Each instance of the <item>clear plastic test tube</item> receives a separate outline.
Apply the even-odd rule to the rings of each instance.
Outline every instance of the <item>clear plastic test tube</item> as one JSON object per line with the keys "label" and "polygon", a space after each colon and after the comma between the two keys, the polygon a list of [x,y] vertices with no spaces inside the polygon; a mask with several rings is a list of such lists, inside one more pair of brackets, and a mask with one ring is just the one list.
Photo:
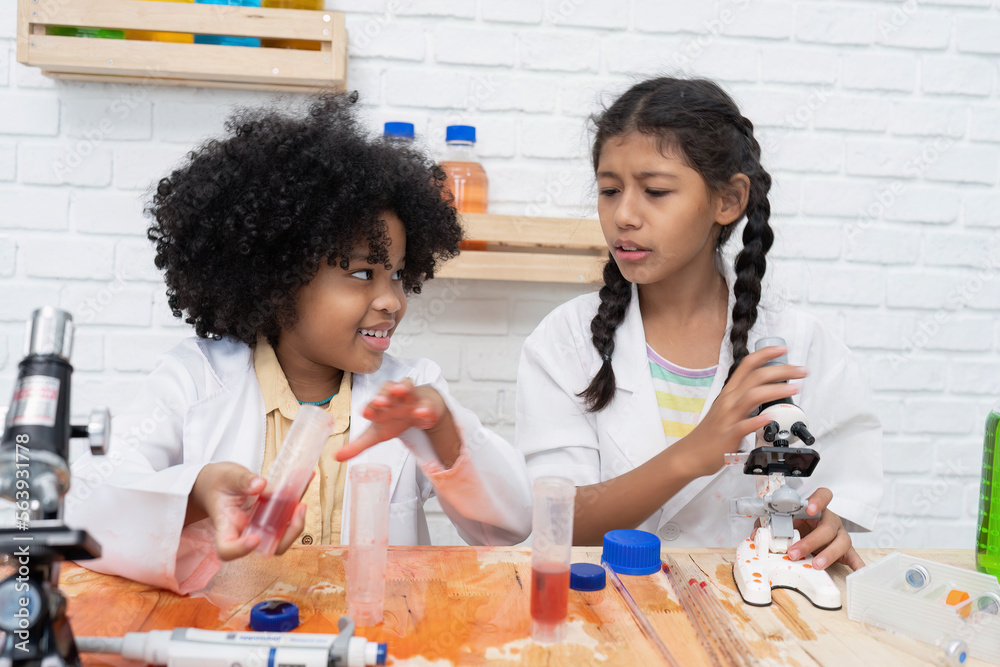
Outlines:
{"label": "clear plastic test tube", "polygon": [[335,417],[317,406],[305,404],[300,406],[298,413],[278,452],[267,481],[267,485],[258,500],[244,535],[258,534],[261,539],[256,551],[272,557],[308,484],[335,423]]}
{"label": "clear plastic test tube", "polygon": [[350,491],[349,546],[346,578],[348,614],[359,627],[376,625],[382,621],[383,615],[388,534],[389,498],[391,471],[388,466],[377,464],[364,464],[351,467],[349,477]]}
{"label": "clear plastic test tube", "polygon": [[531,596],[532,635],[534,641],[544,643],[562,642],[565,637],[565,621],[567,617],[575,495],[576,489],[572,481],[566,478],[549,476],[536,479],[533,485],[532,583]]}

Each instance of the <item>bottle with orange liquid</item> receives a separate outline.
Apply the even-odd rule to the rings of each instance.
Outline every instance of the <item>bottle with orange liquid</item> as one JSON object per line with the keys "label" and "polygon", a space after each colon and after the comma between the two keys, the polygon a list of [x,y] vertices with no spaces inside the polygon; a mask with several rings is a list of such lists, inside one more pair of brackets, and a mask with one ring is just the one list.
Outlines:
{"label": "bottle with orange liquid", "polygon": [[[133,30],[125,30],[125,38],[131,40],[152,41],[182,43],[193,43],[193,34],[187,33],[182,33],[155,31]],[[166,2],[187,3],[191,3],[195,0],[161,0]]]}
{"label": "bottle with orange liquid", "polygon": [[[271,8],[298,9],[323,11],[324,7],[324,0],[263,0],[261,6]],[[264,39],[260,42],[262,47],[281,48],[287,48],[318,51],[322,49],[320,42],[316,41],[277,39]]]}
{"label": "bottle with orange liquid", "polygon": [[475,152],[476,130],[474,126],[460,125],[447,126],[446,137],[446,150],[441,165],[447,175],[449,188],[454,198],[454,204],[459,213],[486,213],[488,208],[488,180],[485,171],[479,162]]}

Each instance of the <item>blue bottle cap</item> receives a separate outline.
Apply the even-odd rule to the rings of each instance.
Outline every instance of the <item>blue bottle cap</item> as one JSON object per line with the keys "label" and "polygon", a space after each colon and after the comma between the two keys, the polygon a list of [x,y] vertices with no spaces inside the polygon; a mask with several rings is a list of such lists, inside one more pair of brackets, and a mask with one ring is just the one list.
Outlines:
{"label": "blue bottle cap", "polygon": [[647,532],[633,529],[620,529],[607,532],[603,540],[602,560],[607,563],[617,573],[629,575],[645,575],[657,572],[662,566],[660,555],[661,542],[657,536]]}
{"label": "blue bottle cap", "polygon": [[253,605],[250,616],[250,630],[265,632],[288,632],[299,626],[299,611],[297,605],[291,602],[283,600],[267,600]]}
{"label": "blue bottle cap", "polygon": [[452,125],[447,127],[446,134],[446,141],[466,141],[474,143],[476,142],[476,129],[474,126],[460,125]]}
{"label": "blue bottle cap", "polygon": [[377,647],[376,665],[386,665],[387,655],[387,643],[379,643]]}
{"label": "blue bottle cap", "polygon": [[574,590],[583,591],[596,591],[604,589],[606,585],[606,571],[602,566],[590,563],[573,563],[570,569],[570,588]]}
{"label": "blue bottle cap", "polygon": [[383,137],[396,137],[413,139],[415,135],[414,130],[414,126],[412,123],[404,122],[385,122]]}

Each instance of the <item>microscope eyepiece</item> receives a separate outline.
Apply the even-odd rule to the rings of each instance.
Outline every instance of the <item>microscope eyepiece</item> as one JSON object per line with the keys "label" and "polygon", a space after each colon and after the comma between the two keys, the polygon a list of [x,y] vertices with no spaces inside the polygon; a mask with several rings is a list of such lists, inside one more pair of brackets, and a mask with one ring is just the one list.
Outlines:
{"label": "microscope eyepiece", "polygon": [[796,422],[792,425],[790,430],[792,434],[798,437],[805,445],[810,446],[815,443],[815,438],[808,430],[804,423],[800,421],[801,422]]}
{"label": "microscope eyepiece", "polygon": [[34,310],[28,326],[28,330],[25,342],[25,357],[33,355],[55,355],[68,362],[71,356],[74,327],[72,317],[68,312],[48,306]]}

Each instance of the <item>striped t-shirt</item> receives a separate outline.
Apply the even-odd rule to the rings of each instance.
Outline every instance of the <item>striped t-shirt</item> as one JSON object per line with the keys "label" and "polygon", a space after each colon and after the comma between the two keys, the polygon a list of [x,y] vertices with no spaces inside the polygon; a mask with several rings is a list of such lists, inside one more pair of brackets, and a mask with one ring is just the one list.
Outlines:
{"label": "striped t-shirt", "polygon": [[714,366],[706,369],[692,370],[675,365],[661,357],[647,344],[647,354],[654,387],[665,434],[669,445],[688,434],[696,427],[701,412],[709,393],[718,367]]}

